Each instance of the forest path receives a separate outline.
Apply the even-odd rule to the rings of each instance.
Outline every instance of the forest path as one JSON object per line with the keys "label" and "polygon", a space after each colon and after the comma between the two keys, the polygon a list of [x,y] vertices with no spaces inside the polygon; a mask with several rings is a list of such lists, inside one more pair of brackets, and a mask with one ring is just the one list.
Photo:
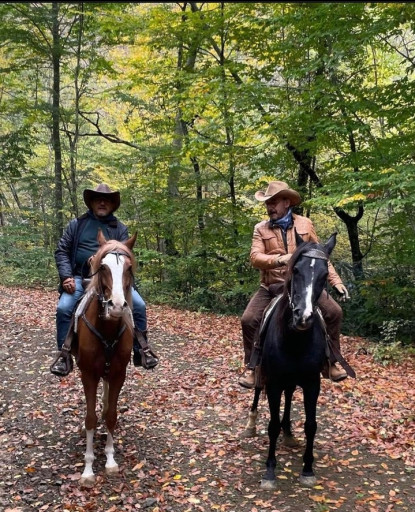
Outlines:
{"label": "forest path", "polygon": [[[332,510],[352,512],[415,511],[414,376],[413,361],[386,369],[375,363],[366,350],[364,340],[343,339],[343,351],[359,376],[339,384],[323,381],[319,407],[319,426],[315,445],[317,486],[310,490],[299,484],[303,448],[278,448],[278,491],[265,492],[258,489],[267,453],[267,408],[265,398],[260,400],[257,438],[241,439],[253,393],[237,385],[241,352],[238,319],[178,311],[160,306],[149,307],[150,340],[160,357],[160,365],[152,372],[130,366],[119,403],[120,415],[116,435],[116,457],[121,469],[120,476],[108,478],[104,473],[105,429],[99,425],[95,445],[97,483],[93,489],[81,489],[77,482],[83,467],[85,440],[83,428],[85,406],[78,369],[62,380],[49,373],[49,366],[54,355],[55,333],[54,317],[57,297],[55,292],[0,287],[0,431],[1,453],[0,478],[0,510],[9,512],[48,511],[124,512],[142,510],[153,512],[216,511],[231,512],[322,512]],[[303,442],[301,392],[297,391],[294,400],[293,427],[295,435]]]}

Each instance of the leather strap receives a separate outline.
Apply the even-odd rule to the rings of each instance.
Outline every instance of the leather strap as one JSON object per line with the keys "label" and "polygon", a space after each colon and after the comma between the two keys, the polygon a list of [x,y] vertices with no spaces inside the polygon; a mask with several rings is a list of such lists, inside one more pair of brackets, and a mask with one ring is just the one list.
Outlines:
{"label": "leather strap", "polygon": [[327,346],[329,350],[340,364],[349,376],[356,379],[356,373],[347,362],[342,355],[336,346],[335,346],[327,332],[325,322],[322,314],[320,309],[316,308],[319,315],[320,321],[323,328],[326,340]]}

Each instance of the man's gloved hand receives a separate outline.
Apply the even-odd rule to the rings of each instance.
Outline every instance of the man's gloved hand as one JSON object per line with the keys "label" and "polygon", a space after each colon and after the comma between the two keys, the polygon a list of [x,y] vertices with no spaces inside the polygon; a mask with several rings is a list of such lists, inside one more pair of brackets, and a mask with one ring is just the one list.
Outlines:
{"label": "man's gloved hand", "polygon": [[280,267],[284,265],[288,265],[292,255],[291,253],[287,253],[289,254],[282,255],[277,257],[275,261],[275,265],[276,267]]}
{"label": "man's gloved hand", "polygon": [[75,283],[75,281],[73,277],[68,277],[70,278],[67,278],[63,281],[62,286],[65,292],[72,294],[74,293],[76,288]]}
{"label": "man's gloved hand", "polygon": [[344,302],[349,299],[350,299],[350,296],[346,287],[342,284],[338,284],[333,287],[340,296],[339,300],[342,302]]}

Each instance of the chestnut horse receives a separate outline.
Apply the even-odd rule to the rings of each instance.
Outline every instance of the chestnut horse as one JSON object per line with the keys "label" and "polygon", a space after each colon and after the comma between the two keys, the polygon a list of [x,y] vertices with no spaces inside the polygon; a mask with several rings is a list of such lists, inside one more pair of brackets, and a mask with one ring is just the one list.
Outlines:
{"label": "chestnut horse", "polygon": [[136,238],[136,234],[123,243],[115,240],[106,240],[100,229],[97,237],[100,246],[91,263],[91,280],[79,305],[76,318],[77,346],[74,351],[77,364],[80,370],[86,401],[86,415],[85,419],[86,437],[85,467],[80,480],[81,485],[92,485],[96,479],[93,470],[94,453],[93,448],[94,433],[97,425],[96,403],[99,380],[103,379],[103,405],[102,416],[106,423],[107,435],[105,450],[107,458],[105,468],[107,474],[118,473],[118,466],[114,459],[114,447],[113,436],[117,418],[117,406],[118,398],[126,377],[126,369],[130,360],[133,342],[132,296],[133,274],[135,263],[132,251]]}

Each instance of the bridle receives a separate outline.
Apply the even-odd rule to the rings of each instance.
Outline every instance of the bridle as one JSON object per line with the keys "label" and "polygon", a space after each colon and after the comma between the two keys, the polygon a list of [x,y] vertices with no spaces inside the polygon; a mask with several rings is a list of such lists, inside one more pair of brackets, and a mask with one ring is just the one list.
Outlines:
{"label": "bridle", "polygon": [[[328,262],[328,257],[327,255],[323,250],[315,248],[311,248],[306,251],[300,255],[300,257],[304,257],[324,260]],[[290,288],[290,292],[288,292],[288,297],[290,308],[294,311],[295,306],[293,302],[292,298],[294,294],[294,281],[291,276]],[[294,264],[293,269],[295,265],[296,264]]]}
{"label": "bridle", "polygon": [[[96,327],[86,318],[85,309],[81,316],[81,317],[85,324],[94,335],[100,340],[104,347],[105,361],[104,376],[108,375],[111,360],[115,347],[128,325],[124,321],[116,336],[112,339],[108,339],[96,329]],[[109,312],[109,304],[111,299],[106,299],[102,289],[101,281],[98,278],[99,288],[100,288],[95,294],[99,304],[103,312],[99,314],[100,318],[108,319],[110,315]],[[119,260],[120,256],[131,257],[127,252],[115,250],[117,251],[110,251],[105,254],[102,259],[110,254],[116,255],[117,265],[121,261]],[[98,274],[99,278],[99,272],[103,269],[101,264],[96,271],[88,276],[90,278]],[[131,310],[128,306],[129,314],[132,316]]]}

